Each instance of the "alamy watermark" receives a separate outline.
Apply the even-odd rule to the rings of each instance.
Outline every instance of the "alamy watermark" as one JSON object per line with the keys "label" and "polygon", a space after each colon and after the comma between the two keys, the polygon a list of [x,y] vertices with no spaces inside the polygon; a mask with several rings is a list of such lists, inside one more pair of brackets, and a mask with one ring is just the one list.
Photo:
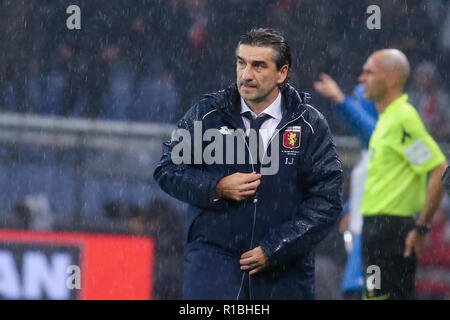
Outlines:
{"label": "alamy watermark", "polygon": [[[223,125],[220,129],[208,129],[203,134],[201,121],[194,121],[193,138],[190,131],[182,128],[178,128],[173,131],[171,141],[178,142],[173,148],[171,154],[172,162],[177,165],[184,164],[205,164],[209,165],[216,164],[246,164],[246,154],[249,154],[248,164],[256,164],[258,160],[261,165],[261,175],[273,175],[278,173],[279,167],[279,139],[278,130],[274,133],[268,142],[267,151],[264,146],[264,142],[254,129],[250,129],[248,135],[241,129],[230,129]],[[203,142],[210,142],[204,149]]]}
{"label": "alamy watermark", "polygon": [[71,5],[67,7],[66,12],[66,13],[71,15],[66,19],[66,25],[69,30],[75,30],[73,29],[80,30],[81,28],[81,10],[79,6],[77,5]]}
{"label": "alamy watermark", "polygon": [[67,279],[66,281],[66,285],[67,289],[71,290],[76,289],[78,290],[81,289],[81,270],[79,266],[77,265],[71,265],[67,267],[66,272],[66,273],[70,275]]}
{"label": "alamy watermark", "polygon": [[377,5],[371,5],[367,7],[366,13],[371,15],[366,19],[366,25],[369,30],[380,29],[381,29],[381,10],[379,6]]}
{"label": "alamy watermark", "polygon": [[[69,30],[81,30],[81,10],[79,6],[71,4],[73,5],[68,6],[65,13],[70,14],[66,21],[66,25]],[[377,30],[381,29],[381,8],[377,5],[371,5],[367,7],[366,14],[370,15],[366,21],[366,25],[369,30],[377,29]]]}
{"label": "alamy watermark", "polygon": [[366,280],[366,286],[367,290],[371,291],[377,289],[381,289],[381,271],[379,266],[375,265],[371,265],[367,268],[366,272],[368,276]]}

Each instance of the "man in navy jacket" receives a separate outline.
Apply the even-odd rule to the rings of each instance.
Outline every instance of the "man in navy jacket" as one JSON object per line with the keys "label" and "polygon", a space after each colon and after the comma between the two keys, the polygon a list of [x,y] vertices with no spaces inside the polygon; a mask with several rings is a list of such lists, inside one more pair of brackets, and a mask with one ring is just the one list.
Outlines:
{"label": "man in navy jacket", "polygon": [[[237,83],[223,90],[207,95],[191,108],[178,123],[171,140],[163,144],[163,155],[154,173],[154,178],[165,192],[189,204],[185,229],[185,253],[183,299],[314,299],[314,248],[329,232],[341,213],[342,169],[327,122],[321,113],[306,103],[307,94],[298,92],[287,83],[288,72],[292,64],[289,46],[280,32],[269,29],[254,29],[242,36],[236,51]],[[255,124],[263,117],[263,124]],[[256,140],[256,154],[253,146]]]}

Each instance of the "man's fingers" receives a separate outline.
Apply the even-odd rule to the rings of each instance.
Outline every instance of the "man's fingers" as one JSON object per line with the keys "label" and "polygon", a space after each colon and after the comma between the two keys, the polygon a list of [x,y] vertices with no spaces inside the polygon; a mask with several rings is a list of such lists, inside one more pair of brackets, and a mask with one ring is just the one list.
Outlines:
{"label": "man's fingers", "polygon": [[254,190],[249,190],[240,192],[239,195],[240,197],[244,197],[245,198],[249,196],[254,195],[256,193],[256,189],[252,189]]}
{"label": "man's fingers", "polygon": [[321,92],[323,85],[323,83],[319,81],[315,81],[317,82],[314,82],[314,87],[316,91]]}
{"label": "man's fingers", "polygon": [[403,254],[405,258],[409,257],[410,255],[411,249],[409,248],[405,248],[404,254]]}
{"label": "man's fingers", "polygon": [[264,266],[260,265],[251,265],[247,266],[241,266],[241,268],[240,269],[244,271],[250,270],[249,274],[252,275],[258,272],[264,268]]}
{"label": "man's fingers", "polygon": [[407,236],[405,241],[405,245],[404,256],[405,258],[410,256],[412,252],[411,252],[414,248],[416,240],[415,237],[415,233],[414,231],[410,231]]}
{"label": "man's fingers", "polygon": [[239,186],[238,190],[241,191],[246,191],[250,190],[255,189],[260,185],[261,181],[259,179],[250,183],[246,183]]}
{"label": "man's fingers", "polygon": [[324,73],[322,73],[321,72],[320,77],[322,81],[327,81],[331,80],[331,78],[328,74]]}
{"label": "man's fingers", "polygon": [[261,267],[258,267],[250,271],[249,274],[250,275],[256,274],[258,272],[263,269],[263,266],[259,266]]}
{"label": "man's fingers", "polygon": [[241,265],[240,269],[244,271],[251,270],[249,273],[250,275],[254,274],[258,272],[266,267],[267,263],[265,259],[259,255],[259,250],[262,250],[258,247],[254,249],[249,251],[248,251],[241,255],[240,263]]}
{"label": "man's fingers", "polygon": [[[218,193],[230,199],[237,201],[241,201],[247,198],[247,197],[255,194],[256,190],[260,183],[261,174],[257,174],[255,171],[251,173],[236,173],[232,175],[226,177],[219,181],[218,188]],[[226,179],[226,184],[225,182],[221,184],[221,181]]]}
{"label": "man's fingers", "polygon": [[257,261],[253,255],[251,255],[243,256],[245,255],[241,256],[240,262],[241,266],[243,264],[247,264],[245,265],[249,264],[257,262]]}
{"label": "man's fingers", "polygon": [[246,174],[244,174],[242,182],[245,183],[250,183],[261,178],[261,174],[260,174],[253,172],[252,173]]}
{"label": "man's fingers", "polygon": [[252,258],[248,258],[246,259],[240,260],[241,270],[246,270],[261,266],[261,262]]}
{"label": "man's fingers", "polygon": [[235,199],[236,200],[240,201],[244,200],[248,197],[254,195],[256,193],[256,189],[251,189],[253,190],[239,191]]}
{"label": "man's fingers", "polygon": [[406,242],[405,247],[404,253],[404,257],[409,257],[411,253],[412,245],[408,242]]}
{"label": "man's fingers", "polygon": [[241,265],[240,269],[244,271],[254,269],[254,268],[260,266],[257,264],[250,264],[246,265]]}
{"label": "man's fingers", "polygon": [[248,257],[250,258],[241,259],[240,262],[241,265],[249,265],[258,263],[258,261],[253,257]]}

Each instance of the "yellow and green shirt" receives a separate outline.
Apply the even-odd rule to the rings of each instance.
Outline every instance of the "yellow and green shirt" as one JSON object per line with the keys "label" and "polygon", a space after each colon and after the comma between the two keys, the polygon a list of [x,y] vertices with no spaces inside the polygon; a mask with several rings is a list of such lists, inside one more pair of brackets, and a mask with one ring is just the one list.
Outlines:
{"label": "yellow and green shirt", "polygon": [[389,105],[380,115],[374,131],[369,142],[369,156],[368,171],[365,186],[365,192],[360,210],[364,216],[370,216],[384,214],[397,216],[408,217],[420,212],[425,204],[427,183],[427,173],[435,167],[445,161],[445,157],[437,144],[426,130],[415,108],[407,102],[408,96],[404,94]]}

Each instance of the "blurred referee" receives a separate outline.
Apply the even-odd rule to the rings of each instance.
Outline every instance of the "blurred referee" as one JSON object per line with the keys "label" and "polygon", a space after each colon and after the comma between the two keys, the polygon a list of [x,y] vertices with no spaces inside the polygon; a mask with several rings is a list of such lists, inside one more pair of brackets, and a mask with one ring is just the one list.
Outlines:
{"label": "blurred referee", "polygon": [[439,206],[444,193],[441,179],[447,166],[446,160],[438,145],[426,130],[416,110],[408,101],[408,96],[402,91],[410,73],[409,62],[403,53],[395,49],[385,49],[373,53],[364,64],[359,80],[363,85],[365,98],[375,102],[379,118],[369,143],[369,157],[368,170],[361,210],[363,217],[362,242],[362,252],[364,271],[371,265],[378,266],[380,279],[373,277],[374,273],[368,275],[364,297],[368,299],[414,299],[414,282],[417,259],[421,254],[430,223],[436,210]]}

